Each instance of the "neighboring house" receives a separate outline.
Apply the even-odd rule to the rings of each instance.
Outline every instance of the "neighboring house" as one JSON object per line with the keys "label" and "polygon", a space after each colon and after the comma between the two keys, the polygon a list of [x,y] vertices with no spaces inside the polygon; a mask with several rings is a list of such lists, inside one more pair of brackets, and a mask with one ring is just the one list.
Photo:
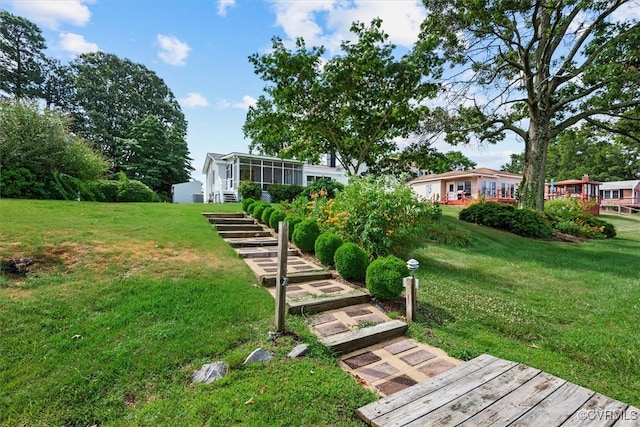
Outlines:
{"label": "neighboring house", "polygon": [[171,192],[172,190],[172,199],[173,203],[203,203],[203,192],[202,187],[203,183],[197,180],[195,181],[185,182],[172,185]]}
{"label": "neighboring house", "polygon": [[591,180],[587,173],[580,179],[568,180],[556,182],[545,183],[545,200],[551,200],[561,198],[578,198],[583,201],[594,202],[586,212],[594,215],[598,215],[600,210],[599,189],[602,183],[600,182]]}
{"label": "neighboring house", "polygon": [[600,185],[599,192],[601,207],[607,209],[614,209],[620,212],[627,212],[631,213],[640,211],[640,180],[628,180],[622,181],[605,182]]}
{"label": "neighboring house", "polygon": [[470,201],[481,199],[511,203],[515,203],[515,193],[517,186],[523,177],[517,174],[485,168],[471,169],[462,171],[457,170],[435,175],[423,175],[411,180],[407,183],[419,197],[436,202],[453,205],[467,205]]}
{"label": "neighboring house", "polygon": [[204,162],[203,172],[206,176],[205,189],[205,202],[223,203],[236,201],[240,200],[238,188],[241,181],[251,181],[260,184],[263,191],[263,198],[269,200],[268,187],[272,184],[280,184],[305,186],[314,180],[321,178],[328,178],[346,184],[347,178],[345,170],[335,165],[335,157],[327,155],[323,160],[325,164],[317,165],[310,165],[300,161],[273,157],[233,152],[225,155],[214,153],[208,153]]}

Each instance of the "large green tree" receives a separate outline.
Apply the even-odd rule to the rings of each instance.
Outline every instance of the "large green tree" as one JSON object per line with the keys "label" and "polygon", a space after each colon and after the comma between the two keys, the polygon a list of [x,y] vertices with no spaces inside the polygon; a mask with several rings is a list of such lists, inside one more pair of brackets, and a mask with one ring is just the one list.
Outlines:
{"label": "large green tree", "polygon": [[478,1],[474,0],[423,0],[428,12],[421,36],[431,46],[433,36],[438,36],[444,57],[457,67],[453,69],[455,75],[446,82],[451,102],[451,117],[445,123],[446,139],[452,143],[464,143],[476,138],[481,141],[494,142],[504,139],[506,132],[513,132],[525,145],[523,176],[520,191],[520,206],[542,210],[544,203],[544,185],[549,144],[565,130],[582,122],[611,131],[616,130],[613,121],[640,103],[638,92],[640,56],[640,29],[636,20],[618,20],[629,1],[557,0]]}
{"label": "large green tree", "polygon": [[46,64],[46,57],[44,53],[46,49],[46,42],[38,26],[24,18],[10,14],[4,10],[0,10],[0,91],[12,97],[19,98],[35,98],[41,95],[41,85],[44,80],[44,68]]}
{"label": "large green tree", "polygon": [[189,162],[188,152],[185,145],[174,140],[175,136],[170,129],[166,129],[159,118],[155,116],[148,116],[143,119],[137,120],[127,138],[119,141],[117,157],[121,160],[121,167],[127,176],[142,182],[154,190],[166,200],[171,200],[171,186],[176,183],[184,182],[189,180],[189,175],[187,171],[191,169]]}
{"label": "large green tree", "polygon": [[[181,181],[188,180],[189,172],[194,169],[189,165],[188,150],[185,138],[187,125],[184,115],[172,92],[160,77],[143,65],[107,53],[97,52],[82,55],[72,62],[66,72],[66,89],[58,92],[63,99],[62,106],[71,111],[74,118],[74,129],[100,150],[111,163],[112,173],[124,171],[132,178],[155,176],[162,172]],[[122,154],[129,151],[151,153],[153,148],[163,147],[165,151],[155,151],[153,161],[137,162],[135,168],[127,164],[130,159]],[[127,144],[133,135],[141,149],[134,150],[120,144]],[[136,131],[136,126],[142,126],[149,123],[152,136]],[[166,184],[157,184],[149,186],[154,190],[166,193]],[[180,161],[166,160],[169,155],[182,155]],[[161,129],[163,134],[155,138],[156,133]],[[170,173],[166,171],[167,161],[170,165]],[[146,122],[147,118],[155,123]]]}
{"label": "large green tree", "polygon": [[62,174],[84,182],[102,178],[108,169],[108,164],[102,156],[91,149],[82,138],[69,131],[69,117],[54,111],[41,111],[36,103],[17,100],[0,101],[0,194],[4,197],[33,198],[59,198],[60,194],[55,193],[55,177]]}
{"label": "large green tree", "polygon": [[428,112],[422,102],[436,94],[437,86],[422,79],[425,70],[430,69],[436,58],[425,49],[425,54],[420,56],[407,56],[397,59],[393,56],[394,45],[388,42],[388,35],[381,30],[381,19],[376,19],[368,26],[355,22],[350,30],[358,37],[355,43],[346,41],[341,44],[342,54],[324,61],[322,57],[325,51],[322,47],[306,48],[303,38],[297,40],[295,50],[287,49],[281,39],[274,38],[271,52],[264,55],[253,54],[249,59],[258,75],[269,83],[255,105],[249,109],[243,129],[246,136],[252,140],[250,147],[266,154],[316,161],[322,153],[334,153],[339,163],[351,174],[358,174],[364,164],[374,164],[397,148],[394,138],[407,136],[415,130]]}

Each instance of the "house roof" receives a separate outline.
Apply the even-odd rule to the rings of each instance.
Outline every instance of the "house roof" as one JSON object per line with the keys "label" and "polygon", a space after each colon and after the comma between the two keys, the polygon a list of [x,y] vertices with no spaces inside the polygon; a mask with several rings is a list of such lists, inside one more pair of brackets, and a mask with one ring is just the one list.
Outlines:
{"label": "house roof", "polygon": [[607,190],[630,189],[635,189],[640,187],[640,180],[627,180],[623,181],[619,181],[603,182],[600,186],[600,190]]}
{"label": "house roof", "polygon": [[589,180],[575,179],[571,179],[573,180],[567,180],[559,181],[554,183],[555,186],[560,186],[578,184],[594,184],[598,185],[602,184],[601,182]]}
{"label": "house roof", "polygon": [[424,175],[409,181],[409,184],[431,181],[457,178],[478,177],[487,176],[485,177],[500,178],[509,178],[522,179],[521,175],[509,172],[496,170],[488,168],[476,168],[478,169],[464,170],[457,170],[439,174]]}

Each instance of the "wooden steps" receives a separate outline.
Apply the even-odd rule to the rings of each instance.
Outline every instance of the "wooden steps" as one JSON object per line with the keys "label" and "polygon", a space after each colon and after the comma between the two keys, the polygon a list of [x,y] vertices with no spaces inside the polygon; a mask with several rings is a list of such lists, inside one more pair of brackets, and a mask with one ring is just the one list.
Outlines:
{"label": "wooden steps", "polygon": [[399,320],[393,320],[363,328],[330,336],[320,340],[320,343],[326,347],[334,350],[337,354],[341,354],[364,348],[389,339],[404,335],[409,327],[406,323]]}
{"label": "wooden steps", "polygon": [[219,224],[214,224],[218,232],[223,231],[266,231],[262,226],[252,223],[240,224],[223,224],[217,223]]}
{"label": "wooden steps", "polygon": [[[312,271],[314,272],[309,272],[291,273],[287,275],[288,283],[300,283],[310,281],[315,281],[322,280],[331,279],[332,275],[330,271]],[[259,277],[259,282],[262,286],[269,287],[274,287],[276,283],[276,275],[265,275]]]}
{"label": "wooden steps", "polygon": [[[236,251],[241,258],[269,258],[278,256],[277,245],[257,246],[241,246],[236,248]],[[288,248],[288,256],[293,256],[298,255],[298,251],[293,248]]]}
{"label": "wooden steps", "polygon": [[264,230],[260,231],[218,231],[218,233],[223,239],[236,238],[242,238],[265,237],[272,237],[272,233],[269,231]]}
{"label": "wooden steps", "polygon": [[210,217],[212,218],[208,218],[209,223],[217,225],[218,224],[224,225],[241,224],[255,224],[255,221],[251,218],[222,218]]}
{"label": "wooden steps", "polygon": [[212,218],[225,218],[229,219],[234,218],[239,219],[243,218],[247,218],[247,216],[243,213],[225,213],[207,212],[203,212],[202,215],[209,219]]}
{"label": "wooden steps", "polygon": [[333,296],[319,297],[314,297],[289,301],[287,304],[289,314],[312,314],[369,302],[370,298],[369,293],[359,290],[354,290],[350,292]]}

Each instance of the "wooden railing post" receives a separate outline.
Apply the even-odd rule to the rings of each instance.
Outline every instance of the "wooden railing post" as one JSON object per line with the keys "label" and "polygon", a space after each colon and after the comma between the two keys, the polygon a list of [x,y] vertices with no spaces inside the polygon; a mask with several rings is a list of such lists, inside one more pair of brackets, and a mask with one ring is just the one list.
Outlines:
{"label": "wooden railing post", "polygon": [[287,271],[288,241],[288,222],[280,221],[278,227],[278,254],[277,263],[278,261],[276,280],[276,312],[275,316],[277,332],[282,333],[285,331],[286,292],[287,279],[286,275]]}

